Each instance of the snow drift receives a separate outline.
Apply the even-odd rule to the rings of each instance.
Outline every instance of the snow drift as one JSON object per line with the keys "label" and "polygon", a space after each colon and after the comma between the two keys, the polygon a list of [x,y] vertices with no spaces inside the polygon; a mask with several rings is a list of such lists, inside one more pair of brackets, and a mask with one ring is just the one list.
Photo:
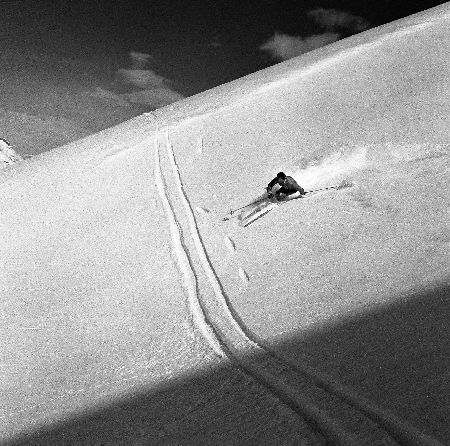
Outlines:
{"label": "snow drift", "polygon": [[[429,404],[426,419],[421,408],[423,401],[396,391],[396,380],[404,381],[404,369],[419,367],[422,374],[407,374],[412,389],[422,377],[430,377],[426,399],[436,401],[449,384],[431,370],[444,369],[449,359],[437,353],[426,363],[414,355],[417,348],[442,352],[447,338],[421,338],[423,343],[389,356],[392,382],[380,382],[377,372],[384,367],[382,353],[375,367],[360,357],[361,374],[349,379],[343,367],[327,371],[328,358],[305,358],[287,343],[353,318],[412,299],[426,290],[431,301],[440,296],[443,311],[448,311],[448,294],[431,292],[448,288],[449,257],[448,214],[450,104],[448,66],[450,9],[448,4],[364,33],[137,118],[2,171],[1,266],[2,442],[29,433],[31,441],[49,443],[63,437],[67,443],[121,442],[194,443],[212,441],[219,444],[257,440],[355,445],[384,440],[389,444],[439,444],[432,437],[449,440],[448,426],[439,421],[443,405]],[[294,176],[301,185],[312,188],[348,179],[354,187],[289,202],[244,229],[220,218],[224,213],[255,198],[280,169]],[[161,389],[167,409],[162,410],[157,398],[132,397]],[[341,360],[352,369],[352,345],[341,351]],[[375,351],[389,350],[378,338]],[[87,427],[79,439],[80,418]],[[198,379],[202,390],[190,391]],[[387,392],[370,393],[374,386]]]}

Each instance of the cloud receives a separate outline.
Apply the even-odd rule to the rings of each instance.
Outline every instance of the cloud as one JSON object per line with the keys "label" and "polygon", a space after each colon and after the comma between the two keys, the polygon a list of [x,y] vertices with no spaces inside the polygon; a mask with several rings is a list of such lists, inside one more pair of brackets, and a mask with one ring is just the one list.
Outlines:
{"label": "cloud", "polygon": [[364,18],[345,11],[341,11],[334,9],[317,8],[307,12],[307,16],[312,19],[319,25],[326,30],[326,32],[305,37],[293,36],[281,33],[277,33],[260,47],[261,50],[269,52],[275,58],[285,60],[292,58],[334,42],[340,39],[342,34],[354,33],[364,31],[370,27],[370,23]]}
{"label": "cloud", "polygon": [[131,86],[136,87],[143,89],[149,89],[158,88],[164,85],[168,82],[164,77],[158,75],[151,70],[133,69],[119,69],[117,72],[117,76],[121,82]]}
{"label": "cloud", "polygon": [[317,8],[309,11],[307,15],[312,18],[320,25],[329,31],[342,30],[346,30],[354,32],[362,32],[370,27],[370,23],[362,17],[354,15],[348,12],[331,9]]}
{"label": "cloud", "polygon": [[114,105],[125,107],[129,107],[130,105],[128,101],[121,97],[121,95],[114,93],[113,92],[103,88],[99,87],[97,87],[94,92],[91,93],[91,96],[113,104]]}
{"label": "cloud", "polygon": [[143,90],[130,93],[122,94],[121,97],[124,98],[131,103],[144,105],[149,107],[153,109],[159,108],[164,106],[178,101],[185,97],[179,93],[169,89],[170,88],[161,87],[163,88],[157,88],[150,90]]}
{"label": "cloud", "polygon": [[148,66],[149,61],[155,62],[152,56],[148,54],[144,53],[137,52],[131,51],[130,53],[130,57],[133,70],[134,69],[143,69]]}
{"label": "cloud", "polygon": [[173,90],[171,81],[162,76],[157,74],[152,70],[145,68],[150,64],[155,66],[156,63],[152,56],[148,54],[136,52],[131,52],[130,55],[131,68],[127,69],[123,68],[118,70],[116,76],[119,83],[122,87],[126,87],[126,92],[121,94],[117,93],[113,94],[115,98],[130,103],[143,105],[148,107],[154,109],[173,103],[184,98],[184,96]]}
{"label": "cloud", "polygon": [[274,58],[285,60],[292,58],[339,40],[341,34],[333,32],[326,32],[326,33],[314,35],[304,38],[296,36],[292,36],[285,34],[277,33],[260,47],[261,50],[269,52]]}

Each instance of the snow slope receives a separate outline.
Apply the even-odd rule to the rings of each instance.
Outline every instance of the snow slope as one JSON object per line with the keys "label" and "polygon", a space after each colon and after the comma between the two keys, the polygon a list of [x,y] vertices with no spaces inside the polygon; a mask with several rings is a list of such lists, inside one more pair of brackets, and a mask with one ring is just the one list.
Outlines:
{"label": "snow slope", "polygon": [[0,169],[23,159],[22,158],[21,156],[15,152],[10,143],[2,138],[0,138]]}
{"label": "snow slope", "polygon": [[[448,380],[449,250],[449,42],[450,4],[369,31],[148,114],[1,171],[1,291],[1,328],[1,441],[13,444],[379,444],[428,445],[448,442]],[[352,188],[321,193],[283,204],[245,228],[221,218],[225,213],[258,197],[267,183],[280,169],[291,175],[307,190],[351,180]],[[373,336],[364,336],[364,323]]]}

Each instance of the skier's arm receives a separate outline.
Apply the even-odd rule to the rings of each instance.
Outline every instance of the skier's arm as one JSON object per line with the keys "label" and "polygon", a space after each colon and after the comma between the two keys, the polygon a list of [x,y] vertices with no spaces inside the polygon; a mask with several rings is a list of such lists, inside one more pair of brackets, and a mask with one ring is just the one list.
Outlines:
{"label": "skier's arm", "polygon": [[267,189],[266,187],[267,192],[270,192],[274,185],[278,183],[278,178],[275,178],[271,180],[268,184]]}

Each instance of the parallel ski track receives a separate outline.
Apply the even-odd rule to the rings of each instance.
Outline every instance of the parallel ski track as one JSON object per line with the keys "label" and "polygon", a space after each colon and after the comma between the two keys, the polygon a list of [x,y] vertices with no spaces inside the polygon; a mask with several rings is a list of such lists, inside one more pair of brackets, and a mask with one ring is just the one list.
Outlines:
{"label": "parallel ski track", "polygon": [[[328,445],[342,446],[373,445],[433,446],[444,446],[436,440],[423,434],[415,428],[373,405],[368,401],[311,368],[294,365],[269,348],[264,342],[249,332],[234,310],[210,261],[200,234],[193,210],[185,191],[169,136],[169,129],[165,128],[163,132],[155,134],[155,183],[169,223],[173,249],[188,297],[190,308],[194,322],[216,353],[222,357],[226,357],[268,390],[310,425],[312,429],[322,435]],[[160,134],[165,136],[166,157],[171,167],[171,173],[161,172]],[[201,273],[198,262],[212,288],[214,296],[200,294],[198,280]],[[177,217],[175,201],[183,206],[186,229]],[[164,176],[170,176],[177,199],[170,199],[169,189],[164,180]],[[187,232],[190,239],[183,234]]]}

